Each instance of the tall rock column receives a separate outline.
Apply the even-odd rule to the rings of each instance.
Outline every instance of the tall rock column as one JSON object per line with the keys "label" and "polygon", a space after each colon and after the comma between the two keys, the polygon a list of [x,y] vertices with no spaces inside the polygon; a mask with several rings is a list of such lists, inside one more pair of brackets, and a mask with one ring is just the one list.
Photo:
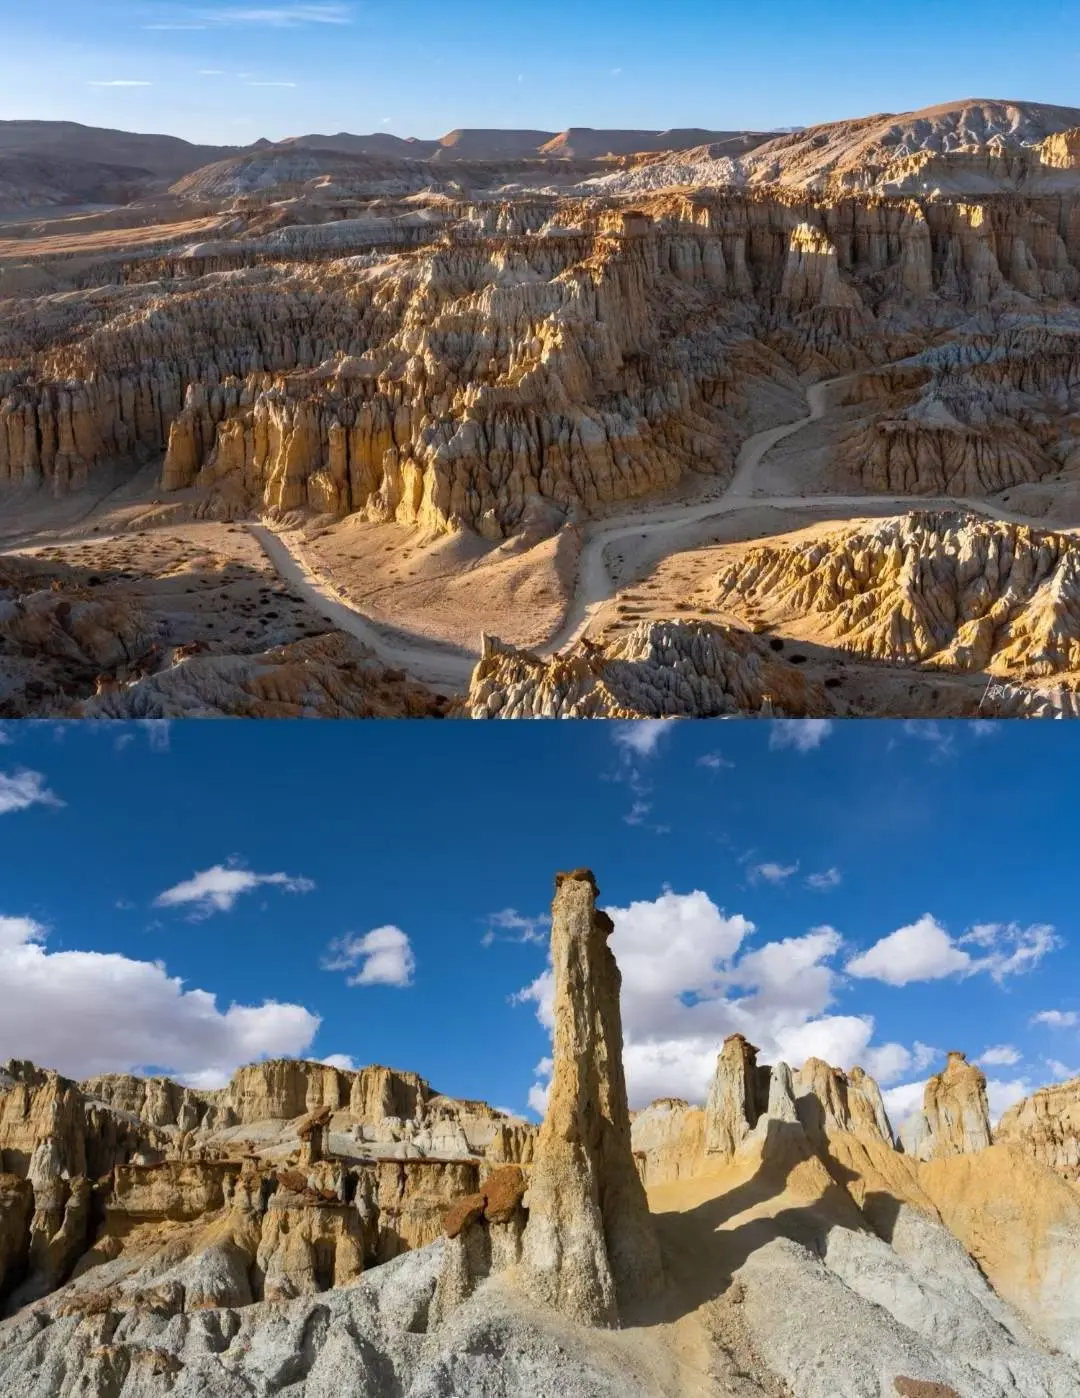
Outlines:
{"label": "tall rock column", "polygon": [[623,1067],[620,1001],[621,976],[607,940],[614,927],[609,917],[596,908],[597,886],[590,870],[557,875],[552,922],[551,953],[555,980],[553,1074],[547,1111],[538,1136],[526,1202],[529,1215],[523,1239],[523,1280],[533,1293],[582,1324],[617,1325],[620,1307],[655,1293],[662,1286],[661,1259],[645,1195],[632,1154],[629,1114]]}

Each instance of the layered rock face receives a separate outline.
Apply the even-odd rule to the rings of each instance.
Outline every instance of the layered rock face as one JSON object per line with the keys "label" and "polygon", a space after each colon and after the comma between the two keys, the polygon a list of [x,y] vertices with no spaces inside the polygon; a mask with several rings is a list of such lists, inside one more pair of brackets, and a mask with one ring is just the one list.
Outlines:
{"label": "layered rock face", "polygon": [[752,609],[756,615],[803,638],[828,643],[870,660],[929,665],[946,671],[989,673],[1022,681],[1076,675],[1080,668],[1080,550],[1072,536],[953,512],[923,513],[837,528],[824,536],[792,537],[751,548],[718,577],[709,599],[721,611]]}
{"label": "layered rock face", "polygon": [[554,1067],[546,1115],[537,1140],[526,1202],[529,1216],[522,1243],[524,1284],[550,1304],[583,1324],[611,1325],[618,1322],[620,1309],[657,1292],[662,1285],[662,1265],[644,1190],[634,1163],[622,1057],[620,994],[621,978],[607,940],[613,928],[609,917],[596,909],[597,887],[589,870],[557,876],[552,913],[551,951],[555,982],[553,1058]]}
{"label": "layered rock face", "polygon": [[1075,1182],[1080,1179],[1080,1078],[1042,1088],[1004,1113],[994,1132],[994,1141],[1015,1145],[1066,1179]]}
{"label": "layered rock face", "polygon": [[0,1295],[17,1305],[51,1293],[76,1270],[126,1256],[133,1263],[160,1243],[158,1228],[170,1227],[176,1256],[192,1259],[175,1304],[182,1310],[191,1287],[212,1286],[217,1263],[197,1261],[227,1238],[224,1286],[233,1304],[299,1295],[341,1285],[369,1266],[430,1245],[442,1235],[444,1211],[455,1199],[475,1192],[484,1169],[531,1159],[534,1129],[485,1106],[443,1097],[416,1075],[377,1066],[348,1072],[316,1063],[282,1060],[242,1068],[226,1088],[212,1093],[185,1088],[167,1079],[108,1074],[78,1084],[28,1064],[10,1063],[0,1081]]}
{"label": "layered rock face", "polygon": [[950,1052],[946,1069],[929,1080],[925,1089],[923,1110],[901,1125],[901,1137],[905,1150],[919,1160],[929,1160],[970,1153],[984,1149],[992,1143],[985,1075],[960,1052]]}
{"label": "layered rock face", "polygon": [[[1065,195],[1010,206],[811,197],[784,193],[666,195],[637,202],[542,195],[479,207],[431,197],[430,210],[404,204],[371,216],[370,198],[332,201],[318,185],[297,195],[269,244],[262,212],[241,213],[225,241],[164,244],[139,258],[110,252],[96,274],[111,284],[103,297],[82,289],[96,273],[83,267],[68,299],[16,298],[0,346],[0,480],[70,490],[107,462],[135,462],[166,452],[162,483],[168,491],[200,486],[201,508],[221,518],[252,509],[310,510],[416,523],[436,531],[468,527],[496,539],[517,532],[535,500],[582,513],[672,487],[689,471],[726,475],[751,416],[753,395],[765,382],[865,367],[921,349],[932,326],[1024,296],[1057,305],[1080,289],[1080,217]],[[960,476],[970,487],[1031,478],[1045,463],[1010,457]]]}

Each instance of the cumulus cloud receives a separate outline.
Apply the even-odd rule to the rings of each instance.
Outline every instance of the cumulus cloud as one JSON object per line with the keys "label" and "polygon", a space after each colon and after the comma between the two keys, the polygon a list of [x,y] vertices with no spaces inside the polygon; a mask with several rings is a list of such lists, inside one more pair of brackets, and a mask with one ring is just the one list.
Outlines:
{"label": "cumulus cloud", "polygon": [[[847,1068],[859,1062],[887,1080],[906,1069],[912,1057],[900,1044],[872,1045],[875,1025],[872,1015],[830,1015],[839,977],[829,964],[843,946],[841,934],[829,926],[816,927],[802,936],[752,946],[756,926],[741,914],[727,915],[701,890],[683,894],[667,889],[656,899],[607,909],[615,924],[611,944],[621,969],[625,1067],[632,1106],[639,1107],[662,1095],[703,1101],[722,1039],[740,1031],[761,1048],[763,1062],[787,1061],[796,1068],[812,1055]],[[549,966],[513,999],[518,1003],[533,1003],[541,1023],[551,1031],[555,976]],[[534,1110],[545,1087],[539,1076],[534,1088]]]}
{"label": "cumulus cloud", "polygon": [[1010,1044],[1002,1044],[986,1048],[976,1061],[982,1066],[1014,1066],[1021,1061],[1022,1055],[1016,1047]]}
{"label": "cumulus cloud", "polygon": [[1059,1060],[1052,1058],[1046,1058],[1044,1062],[1054,1078],[1059,1081],[1065,1081],[1077,1076],[1077,1070],[1068,1066]]}
{"label": "cumulus cloud", "polygon": [[1069,1028],[1077,1026],[1079,1017],[1076,1011],[1062,1011],[1053,1009],[1036,1013],[1030,1021],[1033,1026],[1039,1024],[1053,1028]]}
{"label": "cumulus cloud", "polygon": [[815,891],[828,891],[839,886],[843,879],[838,869],[833,867],[828,870],[809,874],[805,880],[805,885]]}
{"label": "cumulus cloud", "polygon": [[48,951],[46,928],[28,917],[0,917],[0,982],[4,987],[4,1012],[0,1020],[0,1062],[10,1056],[26,1057],[75,1077],[154,1068],[203,1085],[221,1085],[239,1065],[265,1057],[300,1055],[310,1047],[320,1024],[319,1017],[298,1004],[269,1001],[259,1005],[232,1004],[222,1011],[213,994],[201,989],[185,989],[182,979],[169,975],[163,963],[142,961],[118,954],[69,950]]}
{"label": "cumulus cloud", "polygon": [[413,983],[416,960],[408,935],[396,926],[386,925],[362,935],[351,935],[332,941],[322,963],[325,970],[347,972],[347,983],[350,987],[379,985],[405,988]]}
{"label": "cumulus cloud", "polygon": [[[899,987],[915,982],[986,973],[999,983],[1009,976],[1029,971],[1061,943],[1053,928],[1045,924],[979,924],[955,940],[930,913],[926,913],[915,922],[888,935],[848,962],[845,969],[851,976],[878,980]],[[964,948],[970,945],[984,951],[984,955],[974,956]]]}
{"label": "cumulus cloud", "polygon": [[832,721],[824,719],[804,719],[800,720],[778,720],[770,724],[769,748],[773,750],[793,750],[800,753],[807,753],[820,747],[834,730]]}
{"label": "cumulus cloud", "polygon": [[0,772],[0,815],[24,810],[36,805],[42,805],[58,808],[65,804],[47,787],[45,777],[40,773],[24,769],[9,774]]}
{"label": "cumulus cloud", "polygon": [[895,1130],[909,1116],[922,1107],[926,1083],[922,1080],[901,1084],[884,1090],[882,1094],[884,1104],[891,1123]]}
{"label": "cumulus cloud", "polygon": [[216,912],[226,912],[232,909],[240,895],[262,886],[274,886],[291,893],[307,893],[316,887],[310,879],[280,873],[258,874],[234,865],[215,865],[164,891],[155,898],[154,905],[160,907],[190,906],[197,917],[207,917]]}
{"label": "cumulus cloud", "polygon": [[342,1054],[332,1054],[318,1060],[323,1064],[344,1071],[354,1071],[357,1066],[355,1062],[351,1056]]}
{"label": "cumulus cloud", "polygon": [[793,875],[798,872],[798,863],[789,866],[771,861],[751,866],[748,872],[748,879],[751,884],[764,882],[775,885],[783,884]]}
{"label": "cumulus cloud", "polygon": [[955,945],[951,937],[930,914],[925,914],[913,924],[903,927],[881,939],[865,952],[848,961],[845,970],[854,977],[880,980],[895,986],[903,986],[912,982],[939,979],[970,969],[971,957]]}

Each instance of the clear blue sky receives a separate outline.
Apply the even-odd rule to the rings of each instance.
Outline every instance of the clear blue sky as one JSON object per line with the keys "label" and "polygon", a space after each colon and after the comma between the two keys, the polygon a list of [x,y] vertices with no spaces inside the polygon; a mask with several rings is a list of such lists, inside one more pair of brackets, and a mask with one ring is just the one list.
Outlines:
{"label": "clear blue sky", "polygon": [[819,1055],[871,1067],[905,1106],[951,1047],[984,1056],[997,1109],[1033,1086],[1080,1070],[1080,952],[1075,881],[1080,727],[1048,724],[971,725],[696,723],[660,724],[187,723],[172,726],[8,725],[0,753],[0,1060],[25,1055],[75,1074],[126,1066],[170,1070],[210,1086],[240,1062],[269,1052],[385,1063],[422,1072],[440,1089],[519,1110],[542,1099],[546,946],[543,919],[556,870],[589,863],[616,918],[615,949],[623,969],[629,1086],[638,1104],[658,1094],[699,1095],[724,1034],[744,1028],[771,1058]]}
{"label": "clear blue sky", "polygon": [[985,0],[975,9],[965,0],[779,0],[752,6],[740,0],[672,0],[665,6],[638,0],[553,0],[542,6],[481,0],[410,0],[409,4],[211,0],[56,0],[45,6],[6,3],[0,45],[0,118],[59,118],[226,143],[316,131],[387,129],[401,135],[436,136],[456,126],[532,127],[559,131],[566,126],[772,128],[917,107],[970,96],[1080,103],[1080,15],[1058,0],[1032,0],[1020,10],[1006,0]]}

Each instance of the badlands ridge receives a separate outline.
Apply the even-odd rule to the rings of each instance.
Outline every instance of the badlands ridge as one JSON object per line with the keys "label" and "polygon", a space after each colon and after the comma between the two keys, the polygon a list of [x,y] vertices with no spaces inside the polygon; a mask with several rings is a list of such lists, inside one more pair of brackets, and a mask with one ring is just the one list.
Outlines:
{"label": "badlands ridge", "polygon": [[765,1066],[740,1034],[724,1041],[704,1107],[667,1099],[631,1115],[623,1077],[618,974],[592,874],[581,870],[556,877],[551,948],[555,991],[552,1087],[539,1129],[484,1105],[441,1096],[416,1074],[375,1067],[348,1072],[318,1063],[276,1061],[242,1068],[222,1091],[197,1091],[164,1079],[109,1075],[77,1083],[27,1063],[9,1063],[0,1082],[0,1394],[30,1398],[216,1398],[325,1398],[344,1392],[391,1398],[701,1398],[715,1394],[800,1398],[1073,1398],[1080,1393],[1080,1081],[1039,1091],[990,1129],[983,1074],[956,1052],[926,1087],[924,1106],[894,1137],[877,1085],[859,1067],[843,1073],[818,1060]]}
{"label": "badlands ridge", "polygon": [[[162,717],[190,714],[353,716],[1063,715],[1076,712],[1080,690],[1080,399],[1080,109],[977,100],[791,132],[456,132],[435,143],[340,134],[232,150],[48,123],[0,124],[0,716]],[[116,187],[65,187],[64,160]]]}

